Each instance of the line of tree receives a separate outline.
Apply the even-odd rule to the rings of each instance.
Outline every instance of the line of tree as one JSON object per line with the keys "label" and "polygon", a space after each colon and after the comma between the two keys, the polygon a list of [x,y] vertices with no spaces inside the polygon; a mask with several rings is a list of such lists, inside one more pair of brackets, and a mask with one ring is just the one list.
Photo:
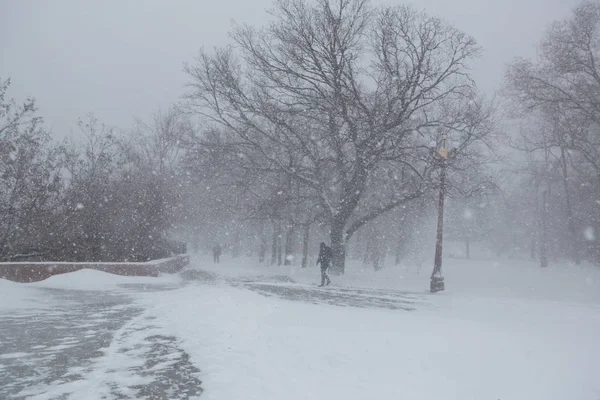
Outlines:
{"label": "line of tree", "polygon": [[0,83],[0,261],[42,260],[63,261],[142,261],[165,257],[184,249],[167,239],[180,191],[174,186],[180,139],[188,128],[174,111],[158,115],[152,125],[143,125],[129,136],[122,136],[105,127],[91,115],[79,121],[76,139],[62,143],[54,143],[49,133],[44,130],[33,99],[27,99],[22,105],[7,96],[10,80]]}
{"label": "line of tree", "polygon": [[[520,230],[529,237],[531,257],[539,256],[542,266],[547,265],[549,259],[568,259],[578,264],[584,259],[600,263],[600,242],[595,238],[600,229],[600,72],[597,65],[600,55],[600,3],[585,1],[575,8],[571,17],[552,24],[540,42],[538,56],[535,60],[517,59],[507,69],[505,95],[509,102],[510,116],[519,121],[509,145],[521,153],[512,169],[522,177],[517,180],[524,186],[506,200],[526,212],[523,219],[519,218],[516,225],[527,225]],[[514,221],[509,227],[511,231],[516,232]]]}
{"label": "line of tree", "polygon": [[501,256],[538,258],[543,265],[557,259],[600,262],[600,245],[595,234],[600,228],[600,72],[596,70],[600,5],[583,2],[568,19],[552,24],[542,41],[536,61],[517,59],[508,67],[502,105],[506,116],[481,96],[470,73],[470,65],[482,52],[474,39],[440,19],[404,6],[375,6],[367,0],[275,0],[266,27],[235,25],[231,31],[232,45],[201,53],[184,68],[189,80],[181,102],[126,134],[105,127],[91,115],[79,123],[78,139],[56,145],[44,129],[31,98],[20,106],[6,97],[10,81],[0,84],[0,260],[38,259],[101,260],[139,260],[160,257],[175,251],[168,238],[184,238],[196,249],[207,249],[219,242],[232,256],[256,254],[261,262],[307,267],[317,240],[332,244],[334,272],[343,273],[348,257],[381,269],[388,254],[398,263],[421,265],[429,258],[430,226],[435,217],[443,161],[446,166],[448,205],[446,237],[465,244],[461,254],[469,258],[474,242]]}

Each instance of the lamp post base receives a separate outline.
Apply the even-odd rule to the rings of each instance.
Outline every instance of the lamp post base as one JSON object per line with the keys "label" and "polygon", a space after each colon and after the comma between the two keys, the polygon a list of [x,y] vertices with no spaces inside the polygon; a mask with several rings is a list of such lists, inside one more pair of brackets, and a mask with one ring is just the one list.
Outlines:
{"label": "lamp post base", "polygon": [[444,277],[435,275],[431,277],[430,286],[430,292],[433,293],[445,290]]}

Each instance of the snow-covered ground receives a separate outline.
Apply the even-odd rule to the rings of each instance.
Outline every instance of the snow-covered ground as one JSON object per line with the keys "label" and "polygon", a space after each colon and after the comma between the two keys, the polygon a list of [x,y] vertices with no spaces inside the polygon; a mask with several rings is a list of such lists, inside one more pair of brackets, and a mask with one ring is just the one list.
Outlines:
{"label": "snow-covered ground", "polygon": [[[335,286],[382,288],[421,293],[425,303],[414,311],[354,308],[280,300],[233,288],[223,282],[213,285],[189,286],[176,293],[163,293],[151,312],[183,339],[183,346],[202,367],[207,399],[333,398],[346,399],[383,398],[425,399],[599,399],[600,335],[600,271],[593,268],[554,267],[544,271],[527,262],[516,264],[447,259],[446,264],[446,293],[431,295],[423,293],[428,284],[428,271],[392,267],[376,273],[350,264],[345,277],[334,277]],[[243,263],[225,258],[221,264],[211,264],[208,259],[194,259],[194,266],[229,276],[252,275],[262,277],[287,274],[297,282],[312,283],[319,281],[317,268],[261,267],[252,262]]]}
{"label": "snow-covered ground", "polygon": [[[136,278],[117,277],[94,271],[78,271],[29,286],[0,281],[0,292],[21,299],[0,311],[19,313],[39,300],[38,286],[126,293],[121,283],[143,283],[149,289],[127,292],[142,312],[118,329],[103,354],[95,360],[79,382],[72,382],[53,393],[70,393],[71,399],[97,399],[111,395],[110,384],[122,385],[125,398],[136,398],[126,387],[153,380],[130,372],[144,364],[145,351],[140,346],[148,337],[175,338],[176,347],[201,372],[188,374],[202,380],[203,399],[338,399],[391,398],[414,399],[579,399],[600,400],[600,340],[600,269],[592,267],[554,266],[544,270],[529,262],[445,259],[446,293],[427,294],[429,267],[388,267],[378,273],[350,262],[343,277],[332,276],[333,288],[321,289],[315,286],[320,276],[317,268],[263,266],[249,259],[232,260],[225,255],[217,266],[208,257],[195,257],[184,277]],[[181,357],[169,360],[169,355],[154,368],[177,370]],[[412,311],[385,306],[386,300],[404,298]],[[152,290],[166,285],[174,290]],[[364,307],[351,306],[365,300]],[[194,273],[201,269],[212,274]],[[46,398],[38,391],[38,399]]]}
{"label": "snow-covered ground", "polygon": [[[189,361],[189,357],[179,348],[176,337],[167,334],[143,313],[144,309],[134,301],[137,293],[171,290],[181,287],[182,282],[178,275],[155,278],[122,277],[93,270],[82,270],[72,273],[54,276],[44,281],[31,284],[23,284],[0,280],[0,385],[0,399],[24,399],[39,400],[62,399],[126,399],[147,398],[150,391],[158,398],[178,399],[187,398],[184,394],[201,392],[200,381],[196,376],[198,371]],[[173,367],[177,371],[174,379]]]}
{"label": "snow-covered ground", "polygon": [[[552,264],[548,269],[543,269],[535,262],[519,260],[468,259],[445,258],[443,267],[447,291],[441,295],[489,297],[514,297],[532,299],[560,301],[571,301],[600,304],[600,268],[588,265],[577,266],[564,264]],[[385,268],[376,272],[354,260],[349,260],[344,276],[333,277],[334,285],[349,287],[363,287],[418,292],[426,292],[429,288],[429,278],[434,263],[425,262],[419,267],[411,263],[395,267],[389,259]],[[194,256],[191,265],[204,270],[231,277],[246,276],[258,277],[263,276],[285,275],[300,283],[320,283],[319,269],[313,265],[303,269],[297,266],[273,266],[258,263],[255,259],[234,259],[226,256],[221,258],[221,264],[215,264],[207,256]]]}

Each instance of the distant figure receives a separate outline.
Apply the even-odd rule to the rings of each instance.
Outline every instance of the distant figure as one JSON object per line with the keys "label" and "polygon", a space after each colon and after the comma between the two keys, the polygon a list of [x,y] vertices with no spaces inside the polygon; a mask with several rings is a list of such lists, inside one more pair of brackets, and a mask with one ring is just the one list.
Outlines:
{"label": "distant figure", "polygon": [[319,254],[316,265],[321,265],[321,283],[318,287],[322,287],[331,283],[330,279],[327,274],[327,269],[329,268],[332,256],[332,252],[331,248],[327,246],[324,242],[321,241]]}
{"label": "distant figure", "polygon": [[221,246],[218,244],[216,244],[213,249],[213,259],[214,263],[219,263],[220,260],[219,259],[222,252]]}

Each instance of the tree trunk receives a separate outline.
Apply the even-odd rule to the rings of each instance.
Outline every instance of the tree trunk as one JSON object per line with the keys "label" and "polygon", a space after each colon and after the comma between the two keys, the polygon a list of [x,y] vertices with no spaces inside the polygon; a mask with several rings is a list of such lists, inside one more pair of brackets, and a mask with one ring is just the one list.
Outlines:
{"label": "tree trunk", "polygon": [[266,248],[266,244],[264,238],[261,238],[261,242],[259,246],[259,263],[263,263],[265,260]]}
{"label": "tree trunk", "polygon": [[547,217],[546,208],[547,208],[546,204],[547,200],[547,191],[543,190],[542,195],[541,221],[541,229],[540,252],[540,264],[542,268],[548,267],[547,242],[547,220],[546,222]]}
{"label": "tree trunk", "polygon": [[382,269],[382,244],[378,233],[377,231],[374,239],[374,243],[372,255],[373,268],[376,272]]}
{"label": "tree trunk", "polygon": [[331,272],[339,275],[344,274],[345,270],[345,244],[344,231],[345,221],[334,220],[331,227],[330,237],[331,241],[332,257],[332,263]]}
{"label": "tree trunk", "polygon": [[302,268],[306,268],[308,264],[308,252],[309,248],[310,230],[310,223],[309,225],[308,223],[304,225],[303,240],[302,260],[302,264],[301,266]]}
{"label": "tree trunk", "polygon": [[581,261],[580,259],[578,237],[575,227],[573,216],[572,208],[570,198],[570,192],[568,182],[568,177],[567,164],[565,156],[565,150],[561,146],[561,165],[563,174],[563,182],[565,194],[566,212],[567,212],[568,224],[570,236],[570,252],[573,259],[576,265],[580,265]]}
{"label": "tree trunk", "polygon": [[277,251],[278,235],[278,231],[276,223],[274,223],[273,226],[272,246],[271,255],[271,265],[272,265],[276,264],[277,260]]}
{"label": "tree trunk", "polygon": [[361,198],[361,194],[364,191],[368,175],[368,172],[364,164],[364,159],[359,157],[355,166],[352,178],[344,183],[342,190],[342,196],[339,209],[331,218],[331,229],[330,234],[332,254],[332,261],[331,272],[335,274],[344,274],[345,270],[345,262],[346,244],[355,229],[351,233],[345,230],[349,219],[354,212]]}
{"label": "tree trunk", "polygon": [[366,266],[368,264],[372,246],[372,237],[370,234],[366,234],[366,243],[363,258],[363,264]]}
{"label": "tree trunk", "polygon": [[405,242],[407,238],[402,228],[401,228],[399,233],[398,240],[396,245],[395,260],[395,266],[399,266],[403,257],[404,249],[405,251],[406,246]]}
{"label": "tree trunk", "polygon": [[470,259],[470,241],[469,237],[467,237],[465,238],[466,254],[466,259]]}
{"label": "tree trunk", "polygon": [[359,229],[361,230],[358,230],[354,237],[355,238],[353,247],[353,251],[351,253],[351,258],[358,260],[363,256],[362,247],[361,249],[361,244],[364,243],[363,236],[364,238],[364,229]]}
{"label": "tree trunk", "polygon": [[238,258],[240,254],[241,244],[240,234],[239,230],[236,230],[233,241],[232,257],[234,258]]}
{"label": "tree trunk", "polygon": [[293,240],[295,232],[293,225],[290,225],[287,231],[286,236],[284,254],[284,265],[287,266],[292,265],[294,255],[293,254]]}
{"label": "tree trunk", "polygon": [[259,256],[259,263],[261,263],[265,262],[266,254],[268,243],[267,238],[264,231],[264,223],[261,223],[260,227],[259,248],[258,254]]}
{"label": "tree trunk", "polygon": [[282,229],[281,224],[279,221],[277,228],[277,242],[276,246],[277,256],[277,265],[280,266],[282,265]]}

